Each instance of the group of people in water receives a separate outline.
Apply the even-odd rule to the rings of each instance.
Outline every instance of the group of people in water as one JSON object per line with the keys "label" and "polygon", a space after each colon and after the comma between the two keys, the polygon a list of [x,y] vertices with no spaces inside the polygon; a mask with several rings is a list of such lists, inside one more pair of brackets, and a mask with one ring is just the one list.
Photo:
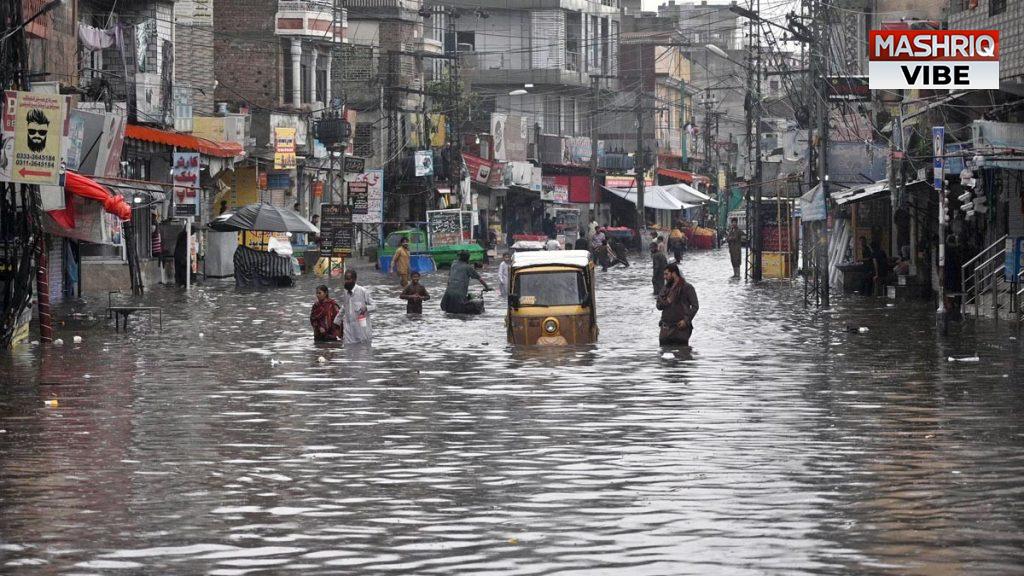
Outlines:
{"label": "group of people in water", "polygon": [[[693,331],[693,320],[699,310],[699,303],[695,288],[685,278],[680,268],[681,256],[686,242],[670,235],[666,242],[654,231],[649,246],[653,268],[652,280],[657,308],[661,313],[659,324],[659,342],[663,345],[688,345]],[[319,285],[310,315],[315,340],[322,341],[340,340],[347,344],[368,343],[373,338],[370,314],[377,309],[368,291],[357,283],[356,270],[347,270],[344,276],[344,289],[338,301],[331,298],[327,285]],[[472,280],[478,281],[484,291],[492,291],[478,271],[478,265],[471,264],[469,252],[460,252],[449,270],[447,286],[440,303],[442,311],[457,314],[479,314],[483,312],[483,298],[473,296],[469,291]],[[411,258],[407,239],[403,238],[392,259],[388,272],[397,276],[402,290],[398,298],[406,301],[406,313],[422,314],[424,302],[431,298],[425,286],[421,285],[419,273],[411,270]],[[595,229],[588,243],[594,258],[605,270],[619,264],[628,267],[623,247],[612,244],[601,229]],[[507,297],[511,258],[506,252],[498,269],[498,283],[501,296]],[[667,253],[672,252],[676,261],[669,263]]]}

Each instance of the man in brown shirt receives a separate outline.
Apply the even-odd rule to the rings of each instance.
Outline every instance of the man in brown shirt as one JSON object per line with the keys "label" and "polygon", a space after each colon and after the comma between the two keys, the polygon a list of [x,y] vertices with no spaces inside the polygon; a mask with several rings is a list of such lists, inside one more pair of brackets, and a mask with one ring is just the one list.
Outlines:
{"label": "man in brown shirt", "polygon": [[669,264],[664,270],[665,286],[658,297],[656,306],[661,313],[659,340],[661,345],[676,345],[689,346],[689,340],[693,331],[692,321],[699,309],[699,305],[695,289],[692,285],[685,281],[676,264]]}
{"label": "man in brown shirt", "polygon": [[403,291],[399,298],[407,301],[407,314],[422,314],[422,302],[429,299],[429,295],[425,287],[419,283],[420,275],[418,272],[411,272],[411,283]]}
{"label": "man in brown shirt", "polygon": [[399,245],[391,261],[390,271],[398,274],[400,281],[400,285],[404,288],[409,284],[410,262],[410,254],[408,246],[408,237],[402,237]]}

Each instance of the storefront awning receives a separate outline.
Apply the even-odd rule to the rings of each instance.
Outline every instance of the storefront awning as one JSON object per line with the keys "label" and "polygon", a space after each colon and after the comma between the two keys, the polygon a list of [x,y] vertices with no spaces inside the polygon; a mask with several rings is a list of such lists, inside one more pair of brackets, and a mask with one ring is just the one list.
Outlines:
{"label": "storefront awning", "polygon": [[106,212],[116,215],[123,220],[131,219],[131,208],[121,196],[115,195],[106,188],[95,181],[72,171],[67,171],[65,177],[65,190],[75,195],[101,202]]}
{"label": "storefront awning", "polygon": [[836,204],[840,206],[852,203],[872,199],[889,193],[889,185],[888,181],[880,181],[875,183],[859,187],[848,188],[830,193],[830,197]]}
{"label": "storefront awning", "polygon": [[240,143],[232,142],[222,142],[210,140],[186,134],[174,132],[143,126],[128,124],[125,129],[125,137],[132,139],[162,144],[199,152],[208,156],[223,158],[232,158],[244,155],[244,150]]}
{"label": "storefront awning", "polygon": [[657,174],[678,180],[687,183],[692,183],[697,182],[710,183],[710,179],[706,176],[698,175],[691,172],[666,168],[657,168]]}
{"label": "storefront awning", "polygon": [[[698,206],[698,204],[690,203],[685,203],[681,201],[663,187],[655,186],[645,188],[644,203],[645,208],[664,210],[679,210],[693,208]],[[637,204],[637,197],[636,190],[630,189],[602,187],[607,191],[634,204]]]}
{"label": "storefront awning", "polygon": [[666,190],[682,202],[699,204],[711,202],[718,202],[709,196],[686,184],[680,183],[665,186]]}

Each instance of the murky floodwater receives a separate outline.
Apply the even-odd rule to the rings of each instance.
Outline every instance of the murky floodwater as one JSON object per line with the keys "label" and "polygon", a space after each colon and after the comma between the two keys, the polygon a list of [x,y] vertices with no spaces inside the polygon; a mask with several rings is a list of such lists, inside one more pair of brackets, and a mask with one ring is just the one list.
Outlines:
{"label": "murky floodwater", "polygon": [[[883,301],[845,300],[830,315],[803,309],[800,286],[753,287],[730,280],[726,252],[689,255],[683,267],[702,298],[692,354],[661,355],[646,261],[599,275],[600,344],[579,350],[511,351],[505,345],[500,304],[475,319],[446,318],[437,308],[444,275],[427,279],[434,299],[422,319],[407,318],[397,292],[374,273],[364,274],[379,305],[373,349],[313,344],[307,320],[315,278],[289,290],[245,294],[224,283],[201,287],[190,295],[159,287],[151,297],[166,307],[162,333],[139,321],[128,336],[115,334],[105,320],[70,321],[58,333],[70,344],[42,351],[26,345],[0,362],[0,572],[16,574],[625,574],[630,576],[700,574],[1004,574],[1024,572],[1024,388],[1024,365],[1015,325],[957,325],[948,339],[937,334],[930,303],[887,307]],[[946,361],[978,354],[978,364]],[[103,301],[86,307],[102,319]]]}

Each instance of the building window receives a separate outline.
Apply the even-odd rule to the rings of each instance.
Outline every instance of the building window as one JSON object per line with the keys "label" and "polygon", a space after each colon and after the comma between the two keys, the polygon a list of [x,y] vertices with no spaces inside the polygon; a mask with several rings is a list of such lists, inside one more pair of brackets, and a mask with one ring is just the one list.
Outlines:
{"label": "building window", "polygon": [[316,71],[316,95],[315,100],[321,102],[325,102],[327,82],[327,70],[321,69]]}
{"label": "building window", "polygon": [[989,15],[992,16],[1004,13],[1006,10],[1007,3],[1006,0],[990,0],[989,9]]}
{"label": "building window", "polygon": [[561,105],[559,96],[546,96],[544,102],[544,131],[548,134],[561,134],[561,127],[560,123],[561,117]]}
{"label": "building window", "polygon": [[[456,33],[457,43],[461,45],[469,45],[468,51],[472,52],[476,50],[475,45],[475,32],[471,31],[467,31],[465,32],[461,31]],[[464,49],[464,47],[460,47],[460,51]]]}
{"label": "building window", "polygon": [[373,146],[374,127],[374,123],[357,123],[355,130],[353,148],[353,154],[358,157],[369,158],[374,156],[374,144]]}

